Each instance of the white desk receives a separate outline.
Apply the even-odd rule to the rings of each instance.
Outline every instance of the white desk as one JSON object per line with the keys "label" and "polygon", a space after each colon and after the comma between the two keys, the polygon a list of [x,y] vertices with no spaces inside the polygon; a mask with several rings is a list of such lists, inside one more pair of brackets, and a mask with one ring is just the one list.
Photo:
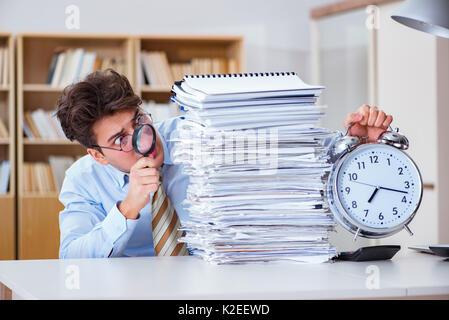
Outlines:
{"label": "white desk", "polygon": [[301,264],[289,263],[238,265],[211,265],[196,257],[167,257],[55,260],[0,261],[0,282],[12,291],[12,298],[33,299],[312,299],[395,298],[440,298],[449,299],[449,262],[440,257],[410,251],[406,256],[394,258],[390,261],[354,262],[341,262],[318,264]]}

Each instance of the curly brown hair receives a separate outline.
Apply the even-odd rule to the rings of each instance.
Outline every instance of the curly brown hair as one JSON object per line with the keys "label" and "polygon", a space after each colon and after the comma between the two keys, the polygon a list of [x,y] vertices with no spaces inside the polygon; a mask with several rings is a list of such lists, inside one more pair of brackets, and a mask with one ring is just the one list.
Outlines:
{"label": "curly brown hair", "polygon": [[86,148],[92,148],[97,142],[93,129],[94,124],[103,117],[112,115],[118,111],[125,110],[136,110],[142,102],[141,98],[135,94],[127,78],[112,69],[107,69],[103,71],[96,71],[90,74],[82,81],[70,85],[65,88],[62,95],[57,99],[57,110],[56,114],[61,124],[62,129],[68,139],[77,141]]}

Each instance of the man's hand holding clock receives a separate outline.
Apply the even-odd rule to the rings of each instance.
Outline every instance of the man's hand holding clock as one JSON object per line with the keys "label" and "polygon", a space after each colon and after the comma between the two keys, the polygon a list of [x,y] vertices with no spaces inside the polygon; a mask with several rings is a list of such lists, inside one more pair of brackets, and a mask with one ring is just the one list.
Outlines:
{"label": "man's hand holding clock", "polygon": [[351,136],[356,136],[360,138],[364,137],[368,137],[368,142],[375,142],[380,135],[386,130],[387,130],[394,118],[390,115],[386,115],[384,111],[380,110],[375,106],[371,106],[364,104],[356,111],[358,112],[348,114],[344,122],[344,127],[346,128],[352,123],[354,124],[350,129],[348,133]]}

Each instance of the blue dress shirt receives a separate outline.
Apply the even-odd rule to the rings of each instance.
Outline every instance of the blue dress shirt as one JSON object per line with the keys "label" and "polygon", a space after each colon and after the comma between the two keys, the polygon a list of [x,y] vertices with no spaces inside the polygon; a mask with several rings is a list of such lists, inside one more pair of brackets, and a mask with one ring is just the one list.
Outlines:
{"label": "blue dress shirt", "polygon": [[[60,236],[60,243],[59,258],[85,258],[127,256],[154,256],[154,250],[152,234],[151,205],[152,193],[149,203],[141,210],[139,219],[126,219],[118,209],[119,202],[125,199],[128,193],[129,184],[127,175],[110,165],[103,165],[95,161],[90,155],[86,155],[75,162],[67,171],[60,194],[59,199],[66,208],[59,214]],[[155,128],[161,139],[164,153],[164,162],[161,173],[164,187],[181,221],[188,219],[188,212],[182,202],[186,196],[186,191],[189,180],[187,175],[183,174],[183,164],[173,164],[170,157],[171,142],[167,140],[171,132],[175,129],[178,122],[182,120],[178,117],[154,123]]]}

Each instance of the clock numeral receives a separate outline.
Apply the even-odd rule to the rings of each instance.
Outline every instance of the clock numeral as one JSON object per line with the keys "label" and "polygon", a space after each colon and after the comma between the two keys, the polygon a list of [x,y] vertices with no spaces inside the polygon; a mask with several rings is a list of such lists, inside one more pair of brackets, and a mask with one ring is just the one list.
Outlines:
{"label": "clock numeral", "polygon": [[397,215],[398,213],[397,207],[393,207],[393,215]]}
{"label": "clock numeral", "polygon": [[407,203],[406,195],[405,197],[404,195],[401,201],[402,202]]}
{"label": "clock numeral", "polygon": [[361,169],[365,169],[365,163],[363,162],[357,162],[359,170]]}
{"label": "clock numeral", "polygon": [[349,173],[349,177],[350,181],[353,181],[357,180],[358,177],[356,173],[351,173],[353,174]]}
{"label": "clock numeral", "polygon": [[401,167],[398,168],[399,175],[403,175],[403,168]]}
{"label": "clock numeral", "polygon": [[378,160],[378,156],[369,156],[371,163],[379,163]]}
{"label": "clock numeral", "polygon": [[369,210],[365,209],[364,211],[365,213],[365,217],[367,217]]}
{"label": "clock numeral", "polygon": [[388,165],[390,166],[391,164],[390,160],[391,159],[387,158]]}
{"label": "clock numeral", "polygon": [[345,190],[347,193],[348,195],[350,192],[350,187],[346,187]]}
{"label": "clock numeral", "polygon": [[410,184],[409,181],[405,181],[404,184],[405,182],[405,188],[408,189],[410,188]]}
{"label": "clock numeral", "polygon": [[352,201],[352,208],[357,208],[357,202],[356,201]]}
{"label": "clock numeral", "polygon": [[384,219],[384,215],[383,217],[382,212],[380,212],[379,215],[379,220],[383,220]]}

